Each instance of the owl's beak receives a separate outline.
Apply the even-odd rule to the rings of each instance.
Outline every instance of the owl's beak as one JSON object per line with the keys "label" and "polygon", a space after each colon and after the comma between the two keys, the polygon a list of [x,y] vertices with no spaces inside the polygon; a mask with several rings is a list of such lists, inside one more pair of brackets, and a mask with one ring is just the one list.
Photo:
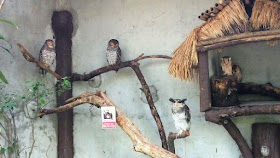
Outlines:
{"label": "owl's beak", "polygon": [[175,103],[175,107],[178,107],[178,103]]}

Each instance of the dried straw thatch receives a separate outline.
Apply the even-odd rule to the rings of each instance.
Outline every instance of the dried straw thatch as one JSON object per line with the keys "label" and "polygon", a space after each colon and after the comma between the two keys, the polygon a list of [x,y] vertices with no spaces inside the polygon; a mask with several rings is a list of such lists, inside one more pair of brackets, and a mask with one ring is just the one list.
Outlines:
{"label": "dried straw thatch", "polygon": [[208,19],[206,23],[194,29],[187,38],[173,53],[173,58],[169,66],[169,72],[173,77],[178,78],[182,80],[190,80],[197,79],[197,72],[198,60],[196,48],[197,41],[220,37],[229,35],[242,33],[248,31],[250,27],[249,24],[248,16],[246,12],[243,4],[238,0],[232,0],[229,5],[228,5],[215,16]]}
{"label": "dried straw thatch", "polygon": [[[264,0],[256,0],[254,6],[253,5],[252,15],[250,20],[252,27],[252,29],[255,31],[270,30],[276,29],[280,29],[280,4],[278,1]],[[271,42],[267,42],[271,45],[274,45],[278,42],[274,41],[269,41]]]}

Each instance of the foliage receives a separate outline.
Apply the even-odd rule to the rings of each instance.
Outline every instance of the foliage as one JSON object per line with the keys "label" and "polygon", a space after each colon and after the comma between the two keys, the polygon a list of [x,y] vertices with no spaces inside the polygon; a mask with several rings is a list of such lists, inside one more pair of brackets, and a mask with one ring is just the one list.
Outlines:
{"label": "foliage", "polygon": [[8,84],[8,82],[6,78],[0,70],[0,81],[4,82],[4,83]]}
{"label": "foliage", "polygon": [[[0,35],[0,40],[4,40],[5,42],[9,44],[10,48],[8,48],[2,45],[0,45],[0,49],[1,48],[6,52],[10,54],[12,56],[13,56],[10,50],[11,50],[12,46],[4,37],[1,33]],[[18,29],[18,26],[13,22],[9,20],[4,19],[0,19],[0,23],[8,24],[9,25],[17,29]],[[4,82],[4,83],[8,84],[8,82],[4,75],[3,74],[1,70],[0,71],[0,81]]]}
{"label": "foliage", "polygon": [[[26,82],[26,89],[20,94],[9,93],[5,93],[5,85],[0,85],[0,125],[1,123],[0,132],[0,136],[6,141],[8,145],[4,147],[0,147],[0,155],[12,155],[19,158],[19,154],[26,149],[20,149],[20,148],[16,134],[16,124],[13,118],[17,110],[22,109],[21,107],[23,107],[25,115],[27,118],[31,119],[32,123],[37,114],[40,110],[43,107],[54,101],[54,93],[51,88],[53,87],[47,85],[47,78],[37,78],[33,80]],[[8,132],[9,135],[13,137],[12,140],[9,140],[9,137],[4,135],[8,130],[8,124],[12,124],[12,133]],[[27,106],[31,103],[35,103],[35,108],[29,110]],[[35,114],[34,115],[30,115],[29,111]],[[3,125],[2,122],[6,122]],[[34,128],[34,126],[31,127]]]}
{"label": "foliage", "polygon": [[71,89],[72,87],[71,82],[70,82],[68,77],[64,77],[63,79],[62,77],[62,80],[58,82],[58,86],[57,93],[59,96],[64,92]]}

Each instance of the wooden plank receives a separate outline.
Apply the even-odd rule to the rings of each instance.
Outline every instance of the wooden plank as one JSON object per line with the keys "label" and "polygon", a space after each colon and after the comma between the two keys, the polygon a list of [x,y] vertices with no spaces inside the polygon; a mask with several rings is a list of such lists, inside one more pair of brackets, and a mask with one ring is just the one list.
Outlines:
{"label": "wooden plank", "polygon": [[200,111],[203,112],[204,112],[211,108],[211,101],[210,84],[209,74],[208,61],[208,53],[206,52],[202,53],[198,53],[199,63],[199,75],[200,93]]}
{"label": "wooden plank", "polygon": [[280,158],[280,134],[279,136],[280,130],[280,124],[262,123],[257,123],[252,125],[252,147],[254,158]]}
{"label": "wooden plank", "polygon": [[197,51],[200,52],[204,52],[221,48],[226,47],[243,44],[249,43],[253,43],[258,42],[276,40],[280,40],[280,30],[268,30],[270,31],[251,32],[228,36],[212,39],[207,40],[199,41],[197,45]]}

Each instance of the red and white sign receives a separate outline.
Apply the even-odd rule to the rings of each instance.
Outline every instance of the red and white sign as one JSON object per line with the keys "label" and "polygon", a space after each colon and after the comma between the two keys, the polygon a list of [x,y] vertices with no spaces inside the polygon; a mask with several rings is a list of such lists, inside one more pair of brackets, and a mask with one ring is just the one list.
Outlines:
{"label": "red and white sign", "polygon": [[102,123],[102,129],[115,129],[116,127],[116,110],[114,106],[108,106],[106,107],[101,107],[101,111]]}

